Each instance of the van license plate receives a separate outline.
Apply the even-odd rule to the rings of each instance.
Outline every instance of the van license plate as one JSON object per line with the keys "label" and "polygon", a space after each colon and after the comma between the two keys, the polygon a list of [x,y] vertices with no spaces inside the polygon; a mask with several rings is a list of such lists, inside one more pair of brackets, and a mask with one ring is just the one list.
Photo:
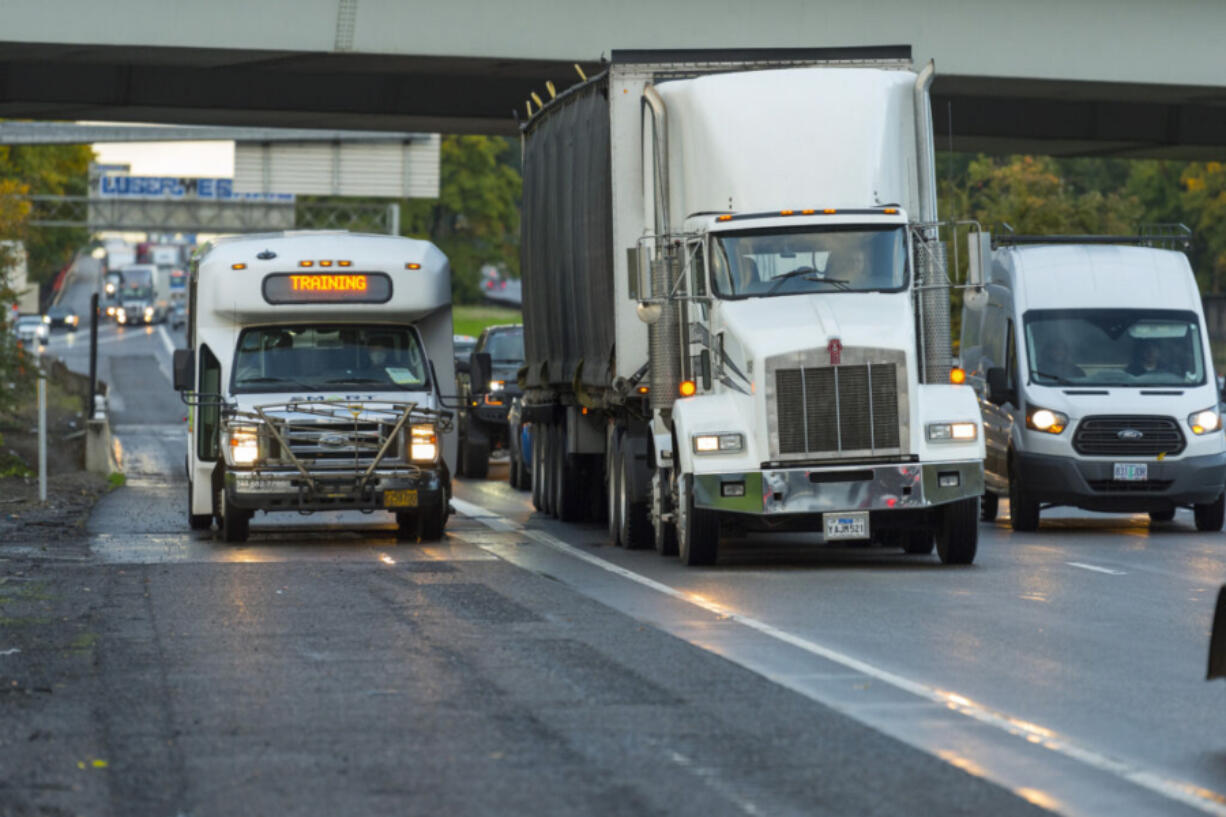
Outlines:
{"label": "van license plate", "polygon": [[418,507],[418,493],[416,489],[403,489],[401,490],[388,490],[384,492],[384,507],[390,508],[405,507]]}
{"label": "van license plate", "polygon": [[1147,481],[1148,477],[1147,470],[1148,467],[1146,463],[1114,463],[1114,480],[1119,481]]}
{"label": "van license plate", "polygon": [[850,513],[829,513],[823,514],[825,541],[850,540],[865,539],[869,538],[869,512],[852,512]]}

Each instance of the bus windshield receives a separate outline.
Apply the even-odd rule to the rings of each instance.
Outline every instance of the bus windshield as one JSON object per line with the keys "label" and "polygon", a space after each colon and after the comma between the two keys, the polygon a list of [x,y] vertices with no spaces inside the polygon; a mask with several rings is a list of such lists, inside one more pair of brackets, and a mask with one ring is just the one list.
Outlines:
{"label": "bus windshield", "polygon": [[376,390],[426,390],[429,382],[426,359],[415,331],[404,326],[352,325],[295,325],[247,328],[240,334],[232,375],[232,393],[249,393],[299,391],[328,391],[349,386],[358,386]]}

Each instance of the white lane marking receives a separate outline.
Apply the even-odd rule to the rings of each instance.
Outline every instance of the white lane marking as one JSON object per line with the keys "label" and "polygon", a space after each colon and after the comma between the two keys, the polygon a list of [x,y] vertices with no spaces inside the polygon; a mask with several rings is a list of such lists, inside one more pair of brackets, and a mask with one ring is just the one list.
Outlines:
{"label": "white lane marking", "polygon": [[1114,576],[1127,575],[1127,572],[1098,566],[1086,563],[1069,561],[1067,565],[1086,570]]}
{"label": "white lane marking", "polygon": [[722,796],[734,803],[743,813],[752,817],[759,817],[763,812],[751,801],[741,796],[722,781],[718,771],[710,768],[695,765],[689,757],[673,750],[669,750],[670,759],[679,766],[691,772],[700,778],[712,789]]}
{"label": "white lane marking", "polygon": [[173,358],[176,347],[175,345],[169,336],[164,325],[159,325],[157,328],[158,333],[170,357]]}
{"label": "white lane marking", "polygon": [[[1112,774],[1135,785],[1208,814],[1226,817],[1226,796],[1192,784],[1169,779],[1158,774],[1072,743],[1052,730],[996,711],[954,693],[911,680],[800,636],[785,631],[759,620],[731,610],[695,594],[682,591],[592,555],[541,530],[522,528],[522,535],[539,543],[633,582],[745,626],[771,638],[852,669],[901,690],[943,705],[951,710],[1106,773]],[[452,503],[459,511],[487,525],[493,521],[508,522],[485,508],[454,498]]]}
{"label": "white lane marking", "polygon": [[8,656],[18,654],[22,651],[18,648],[11,648],[9,649],[0,651],[0,657]]}

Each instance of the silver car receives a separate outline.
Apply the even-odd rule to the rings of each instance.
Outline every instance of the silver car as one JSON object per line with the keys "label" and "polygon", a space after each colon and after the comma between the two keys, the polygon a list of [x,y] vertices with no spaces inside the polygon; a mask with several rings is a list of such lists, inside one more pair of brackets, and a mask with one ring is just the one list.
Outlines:
{"label": "silver car", "polygon": [[40,345],[44,345],[48,342],[49,328],[41,315],[20,315],[16,320],[14,326],[14,333],[19,341],[23,343],[31,343],[36,341]]}

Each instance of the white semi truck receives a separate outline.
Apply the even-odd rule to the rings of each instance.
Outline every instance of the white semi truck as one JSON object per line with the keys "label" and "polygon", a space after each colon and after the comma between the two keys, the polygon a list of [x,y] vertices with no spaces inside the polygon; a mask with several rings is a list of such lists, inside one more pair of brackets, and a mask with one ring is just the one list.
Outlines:
{"label": "white semi truck", "polygon": [[454,394],[450,269],[446,257],[428,241],[327,231],[247,236],[220,240],[200,251],[190,273],[188,347],[175,352],[175,385],[191,407],[187,436],[188,522],[194,529],[207,529],[216,519],[224,541],[245,542],[254,512],[384,511],[394,515],[401,538],[438,540],[448,519],[455,445],[451,412],[442,408],[442,395]]}
{"label": "white semi truck", "polygon": [[975,392],[950,382],[949,282],[938,232],[928,89],[934,70],[912,71],[909,48],[799,52],[616,52],[606,71],[552,99],[522,124],[524,160],[523,273],[526,351],[524,415],[533,428],[533,499],[537,507],[568,521],[607,516],[610,535],[619,545],[679,554],[686,564],[712,564],[726,531],[813,531],[825,541],[873,540],[915,553],[937,552],[945,563],[968,563],[975,557],[984,447]]}

